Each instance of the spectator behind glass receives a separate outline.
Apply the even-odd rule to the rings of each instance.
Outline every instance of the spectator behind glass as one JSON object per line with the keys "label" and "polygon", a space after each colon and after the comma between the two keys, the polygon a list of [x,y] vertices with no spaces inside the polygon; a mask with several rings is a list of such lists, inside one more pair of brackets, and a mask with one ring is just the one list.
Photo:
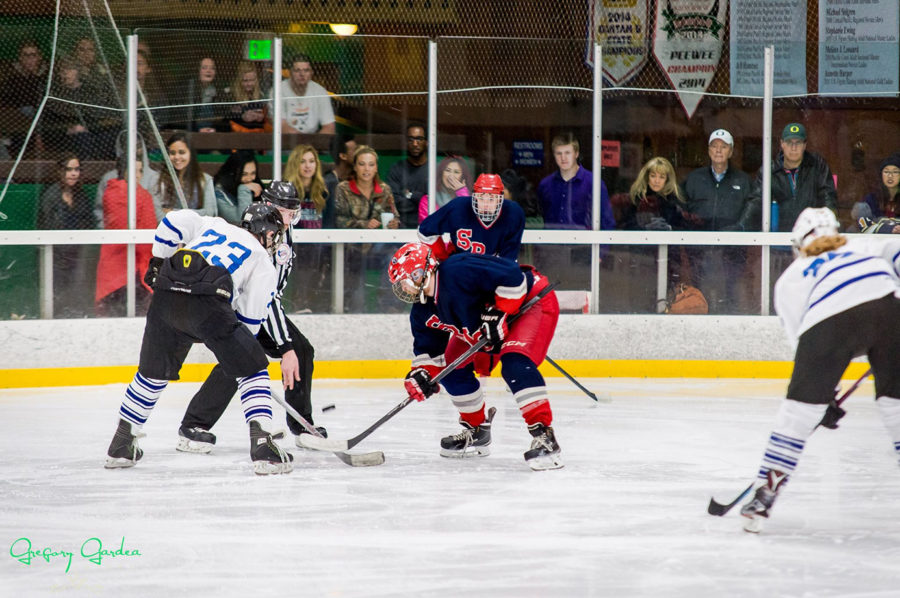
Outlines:
{"label": "spectator behind glass", "polygon": [[[438,174],[436,189],[436,195],[435,210],[439,209],[456,197],[470,195],[469,188],[472,182],[468,167],[463,159],[458,157],[448,157],[439,162],[437,170]],[[427,194],[422,196],[419,205],[419,223],[429,214],[429,198]]]}
{"label": "spectator behind glass", "polygon": [[686,223],[683,214],[684,202],[683,195],[677,184],[674,168],[666,158],[654,157],[643,166],[630,190],[631,204],[624,212],[622,227],[626,229],[655,230],[667,231],[685,229]]}
{"label": "spectator behind glass", "polygon": [[[91,202],[81,185],[81,162],[75,154],[67,153],[57,162],[58,181],[46,188],[41,194],[36,228],[54,230],[91,229],[96,227]],[[84,304],[88,297],[89,288],[85,286],[88,270],[85,263],[87,245],[53,245],[54,313],[56,317],[80,317],[85,315]]]}
{"label": "spectator behind glass", "polygon": [[187,206],[182,206],[168,168],[164,167],[160,175],[159,189],[154,195],[160,203],[156,205],[157,220],[162,220],[167,212],[185,207],[196,211],[204,216],[218,216],[213,178],[202,170],[192,150],[184,133],[174,133],[166,142],[167,152],[179,184],[183,191]]}
{"label": "spectator behind glass", "polygon": [[326,197],[327,193],[317,151],[310,145],[299,145],[291,152],[284,170],[284,179],[292,183],[297,190],[301,200],[299,219],[296,224],[296,228],[322,228],[323,222],[323,214],[326,204]]}
{"label": "spectator behind glass", "polygon": [[353,159],[357,146],[352,134],[342,134],[334,135],[331,142],[331,153],[334,164],[333,168],[325,175],[324,180],[327,191],[326,204],[323,214],[323,227],[328,228],[335,228],[334,204],[337,186],[342,181],[350,180],[353,170]]}
{"label": "spectator behind glass", "polygon": [[[593,174],[579,164],[579,142],[572,134],[563,134],[555,137],[550,144],[558,170],[544,178],[538,185],[538,194],[540,198],[545,229],[592,229],[592,182]],[[615,229],[616,224],[605,183],[601,179],[600,186],[600,208],[601,214],[600,229],[605,230]]]}
{"label": "spectator behind glass", "polygon": [[387,180],[395,198],[397,210],[400,215],[402,228],[418,228],[418,214],[420,199],[427,193],[428,185],[428,144],[424,124],[413,122],[406,127],[406,139],[407,145],[406,158],[395,163],[390,168]]}
{"label": "spectator behind glass", "polygon": [[254,152],[247,150],[240,150],[229,155],[216,174],[213,180],[214,184],[218,216],[235,225],[240,225],[242,215],[246,209],[262,192],[262,183],[258,176],[258,165]]}
{"label": "spectator behind glass", "polygon": [[[146,190],[158,192],[160,173],[150,167],[149,159],[147,153],[144,138],[139,134],[137,138],[137,156],[141,161],[143,174],[138,183]],[[103,204],[103,196],[109,181],[119,177],[118,169],[115,168],[104,173],[98,183],[95,197],[94,212],[99,227],[104,227]],[[127,130],[121,130],[116,141],[116,156],[117,162],[127,152]],[[158,198],[153,197],[154,205],[159,203]]]}
{"label": "spectator behind glass", "polygon": [[870,207],[873,218],[889,217],[894,218],[900,217],[900,152],[890,155],[881,162],[879,169],[880,184],[872,191],[865,196],[863,200]]}
{"label": "spectator behind glass", "polygon": [[309,56],[299,54],[292,59],[289,79],[281,80],[283,133],[335,134],[335,119],[330,97],[324,87],[312,80],[313,70]]}
{"label": "spectator behind glass", "polygon": [[[115,245],[105,244],[101,246],[97,270],[97,277],[95,297],[95,311],[99,317],[123,317],[127,315],[127,245]],[[128,229],[128,157],[121,154],[117,160],[116,177],[108,181],[102,199],[103,227],[107,229]],[[131,274],[135,278],[136,296],[136,315],[145,315],[151,292],[143,281],[151,256],[152,244],[135,245],[135,271]],[[157,224],[152,195],[139,183],[136,190],[136,229],[155,229]],[[141,159],[135,161],[135,171],[137,178],[141,180],[144,163]]]}
{"label": "spectator behind glass", "polygon": [[109,72],[106,67],[97,62],[97,50],[95,40],[91,37],[85,37],[78,38],[72,50],[72,55],[77,65],[81,81],[85,84],[92,93],[100,93],[109,99],[109,91],[112,91],[112,82],[109,76]]}
{"label": "spectator behind glass", "polygon": [[[543,229],[544,225],[539,199],[533,187],[525,177],[521,176],[513,169],[506,169],[499,174],[504,186],[504,199],[509,199],[514,201],[522,207],[525,215],[525,229]],[[526,259],[527,263],[533,262]]]}
{"label": "spectator behind glass", "polygon": [[[807,150],[807,131],[801,123],[790,123],[783,128],[780,144],[780,150],[771,165],[771,199],[778,207],[773,211],[772,224],[775,231],[790,232],[800,212],[807,207],[826,207],[837,213],[837,195],[831,170],[824,158],[817,154]],[[762,179],[763,171],[761,167],[754,183],[751,198],[751,218],[761,220],[762,204]],[[785,268],[794,260],[791,252],[783,252],[785,259],[781,265]]]}
{"label": "spectator behind glass", "polygon": [[259,74],[255,63],[245,61],[239,63],[231,91],[233,100],[241,103],[230,106],[229,122],[231,130],[235,132],[263,132],[272,130],[271,124],[267,118],[268,109],[264,94],[260,87]]}
{"label": "spectator behind glass", "polygon": [[197,73],[184,84],[184,92],[180,103],[185,106],[180,122],[176,124],[189,130],[204,133],[229,130],[229,125],[221,115],[227,110],[214,104],[218,102],[226,101],[228,97],[227,87],[221,87],[217,78],[217,69],[215,60],[207,55],[200,60]]}
{"label": "spectator behind glass", "polygon": [[48,68],[42,57],[41,50],[33,40],[26,40],[20,44],[17,62],[13,63],[11,71],[6,77],[0,90],[0,106],[16,109],[15,118],[8,124],[14,129],[8,134],[11,144],[9,150],[15,156],[20,151],[28,129],[35,116],[47,86]]}

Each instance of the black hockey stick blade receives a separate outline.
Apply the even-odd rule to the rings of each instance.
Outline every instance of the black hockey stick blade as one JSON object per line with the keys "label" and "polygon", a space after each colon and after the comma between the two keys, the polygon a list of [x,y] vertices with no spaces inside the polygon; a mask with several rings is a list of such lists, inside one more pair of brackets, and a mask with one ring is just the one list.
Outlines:
{"label": "black hockey stick blade", "polygon": [[[384,453],[379,451],[359,454],[350,454],[343,452],[339,449],[334,450],[326,449],[331,451],[343,462],[348,465],[355,467],[362,467],[375,466],[383,464],[385,460]],[[308,437],[311,438],[317,438],[325,440],[321,433],[284,400],[280,393],[273,391],[272,396],[309,434],[301,434],[299,437],[301,445],[306,446],[304,439]]]}
{"label": "black hockey stick blade", "polygon": [[[299,438],[302,445],[307,448],[325,451],[345,451],[351,449],[398,413],[414,400],[408,395],[405,399],[361,433],[347,440],[341,440],[302,435]],[[446,367],[431,381],[437,385],[441,380],[465,362],[473,355],[487,345],[487,340],[483,337]],[[558,283],[554,282],[546,286],[533,297],[523,304],[517,312],[509,317],[510,327],[518,318],[552,290]]]}
{"label": "black hockey stick blade", "polygon": [[712,498],[710,500],[708,507],[708,514],[715,516],[723,516],[727,513],[739,502],[749,494],[753,487],[754,483],[751,483],[740,495],[731,502],[727,504],[723,504],[719,503]]}
{"label": "black hockey stick blade", "polygon": [[559,365],[558,363],[548,356],[545,356],[545,360],[574,384],[578,388],[584,392],[585,394],[596,402],[600,402],[598,396],[589,390],[578,381]]}

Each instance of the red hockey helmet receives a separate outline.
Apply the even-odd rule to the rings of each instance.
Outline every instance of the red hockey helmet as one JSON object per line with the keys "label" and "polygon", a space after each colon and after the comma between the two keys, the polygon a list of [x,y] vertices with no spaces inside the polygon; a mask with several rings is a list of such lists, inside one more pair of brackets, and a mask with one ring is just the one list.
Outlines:
{"label": "red hockey helmet", "polygon": [[394,294],[404,302],[413,303],[418,300],[424,304],[425,298],[423,291],[432,273],[438,265],[438,261],[433,257],[431,249],[422,243],[407,243],[397,250],[391,259],[388,268],[388,274]]}
{"label": "red hockey helmet", "polygon": [[478,217],[484,224],[488,224],[496,220],[500,213],[502,207],[504,187],[500,176],[495,174],[481,174],[476,180],[473,188],[472,203],[473,209]]}

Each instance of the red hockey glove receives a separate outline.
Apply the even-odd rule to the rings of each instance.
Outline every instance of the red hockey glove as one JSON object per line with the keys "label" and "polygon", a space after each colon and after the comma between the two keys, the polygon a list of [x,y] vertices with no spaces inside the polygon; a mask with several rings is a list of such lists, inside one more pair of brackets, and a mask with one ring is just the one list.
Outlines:
{"label": "red hockey glove", "polygon": [[417,401],[423,401],[440,390],[440,386],[432,382],[432,378],[424,368],[417,368],[412,370],[408,373],[404,382],[405,389],[409,397]]}
{"label": "red hockey glove", "polygon": [[493,307],[489,307],[485,312],[481,314],[481,320],[482,324],[481,329],[483,337],[487,339],[488,343],[485,347],[485,350],[492,351],[499,351],[503,341],[508,333],[508,327],[506,317],[506,313]]}

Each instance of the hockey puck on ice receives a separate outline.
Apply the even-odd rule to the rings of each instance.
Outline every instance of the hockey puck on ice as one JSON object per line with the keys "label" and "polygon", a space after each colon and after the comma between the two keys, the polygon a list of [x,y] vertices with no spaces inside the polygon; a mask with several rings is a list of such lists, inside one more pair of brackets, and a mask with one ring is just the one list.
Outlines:
{"label": "hockey puck on ice", "polygon": [[333,404],[329,404],[325,406],[322,409],[323,412],[333,410],[337,407]]}

